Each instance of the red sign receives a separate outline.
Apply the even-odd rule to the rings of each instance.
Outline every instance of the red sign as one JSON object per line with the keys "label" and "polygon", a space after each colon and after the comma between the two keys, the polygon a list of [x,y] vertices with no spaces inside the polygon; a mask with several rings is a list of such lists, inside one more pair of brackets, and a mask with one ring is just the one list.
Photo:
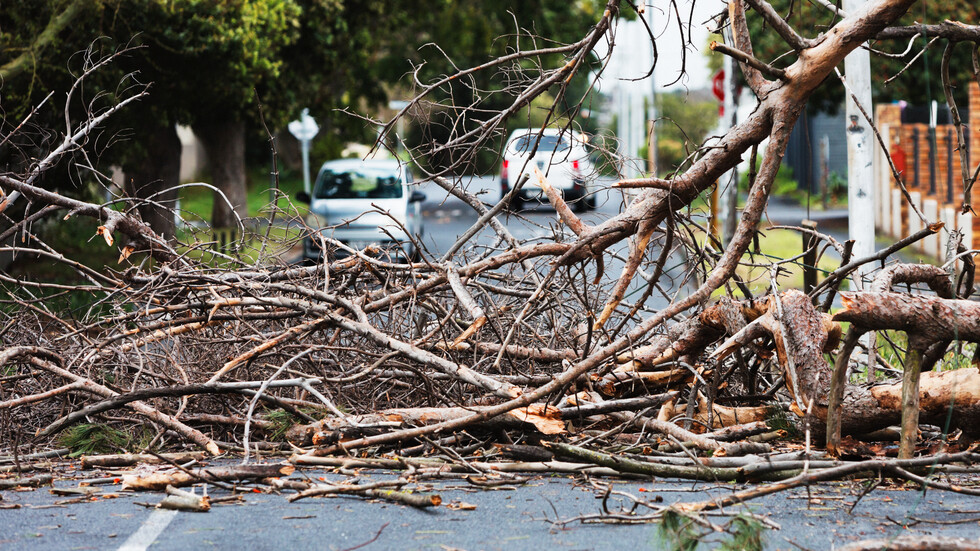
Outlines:
{"label": "red sign", "polygon": [[903,174],[905,171],[907,166],[906,163],[906,154],[901,146],[902,145],[896,145],[891,153],[891,157],[896,170],[899,174]]}
{"label": "red sign", "polygon": [[721,70],[713,76],[712,81],[712,91],[714,95],[718,100],[723,102],[725,97],[724,83],[725,75],[724,70]]}

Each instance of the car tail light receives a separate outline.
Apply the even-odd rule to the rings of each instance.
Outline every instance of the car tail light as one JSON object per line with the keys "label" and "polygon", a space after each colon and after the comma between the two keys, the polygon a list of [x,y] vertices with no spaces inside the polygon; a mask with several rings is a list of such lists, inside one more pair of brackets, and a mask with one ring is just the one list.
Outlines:
{"label": "car tail light", "polygon": [[578,172],[580,167],[579,162],[579,160],[573,160],[572,163],[572,167],[574,171]]}
{"label": "car tail light", "polygon": [[502,180],[507,180],[508,178],[508,172],[509,162],[508,160],[504,160],[502,164],[501,177]]}

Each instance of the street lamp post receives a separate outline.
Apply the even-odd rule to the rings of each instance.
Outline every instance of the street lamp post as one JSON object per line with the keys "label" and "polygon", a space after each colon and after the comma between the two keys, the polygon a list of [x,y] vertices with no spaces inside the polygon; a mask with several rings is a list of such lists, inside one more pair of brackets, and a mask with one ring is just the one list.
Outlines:
{"label": "street lamp post", "polygon": [[301,143],[304,183],[304,191],[309,195],[311,191],[309,160],[310,141],[317,135],[319,128],[315,121],[309,114],[309,110],[305,107],[301,113],[300,119],[289,123],[288,128],[289,132]]}

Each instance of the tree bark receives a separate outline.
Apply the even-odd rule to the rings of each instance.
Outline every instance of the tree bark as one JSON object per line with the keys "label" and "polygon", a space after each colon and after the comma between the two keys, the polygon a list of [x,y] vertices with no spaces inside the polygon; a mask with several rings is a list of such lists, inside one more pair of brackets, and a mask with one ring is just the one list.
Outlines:
{"label": "tree bark", "polygon": [[175,234],[175,216],[173,210],[176,206],[177,194],[176,187],[179,183],[180,160],[182,147],[174,125],[165,125],[143,130],[143,148],[146,153],[141,160],[127,164],[123,169],[126,177],[125,190],[128,195],[137,200],[138,209],[141,217],[155,232],[167,239],[172,239]]}
{"label": "tree bark", "polygon": [[223,120],[221,121],[195,124],[193,129],[204,145],[211,171],[213,184],[225,197],[215,196],[212,211],[211,225],[215,228],[226,228],[239,226],[239,219],[247,217],[247,197],[245,167],[245,123],[240,120]]}
{"label": "tree bark", "polygon": [[[946,372],[922,372],[918,387],[918,422],[932,424],[943,427],[950,421],[950,429],[959,428],[975,437],[980,426],[980,371],[976,368],[965,368]],[[842,432],[846,434],[861,435],[883,427],[900,424],[902,417],[903,382],[872,386],[853,385],[847,389],[842,401],[841,416]],[[826,409],[822,407],[817,411],[817,416],[826,419]]]}
{"label": "tree bark", "polygon": [[252,465],[240,465],[225,467],[213,467],[196,469],[192,471],[160,472],[127,474],[122,476],[123,489],[142,491],[147,490],[162,490],[169,486],[178,487],[187,486],[201,482],[245,480],[255,480],[265,478],[287,476],[291,475],[295,469],[292,465],[274,464],[256,464]]}
{"label": "tree bark", "polygon": [[[407,426],[425,426],[469,417],[472,413],[488,410],[484,405],[470,407],[441,407],[396,408],[384,410],[371,414],[359,415],[342,418],[331,417],[306,425],[297,425],[287,431],[286,439],[299,445],[327,445],[346,440],[354,435],[378,433]],[[484,421],[479,425],[486,428],[522,428],[526,422],[533,425],[543,434],[556,434],[566,431],[560,410],[556,407],[539,404],[532,404],[523,408],[516,409]],[[574,409],[569,409],[570,418],[574,416]]]}
{"label": "tree bark", "polygon": [[934,296],[914,295],[886,292],[841,292],[843,309],[834,315],[834,321],[846,321],[859,325],[865,329],[881,330],[892,329],[907,332],[926,342],[938,342],[947,340],[980,341],[980,303],[972,301],[943,299]]}

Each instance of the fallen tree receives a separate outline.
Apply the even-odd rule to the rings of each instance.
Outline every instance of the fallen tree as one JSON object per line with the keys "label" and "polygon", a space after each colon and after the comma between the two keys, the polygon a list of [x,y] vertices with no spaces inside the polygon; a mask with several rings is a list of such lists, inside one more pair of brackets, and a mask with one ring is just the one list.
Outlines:
{"label": "fallen tree", "polygon": [[[50,438],[81,423],[148,430],[145,448],[183,445],[218,453],[296,447],[294,462],[351,461],[350,453],[441,453],[462,470],[529,469],[661,476],[669,471],[701,479],[769,477],[798,484],[928,464],[913,458],[920,420],[944,427],[950,415],[965,432],[978,424],[980,376],[975,368],[930,372],[954,341],[980,341],[972,278],[973,251],[962,251],[943,268],[890,263],[901,249],[944,230],[936,221],[923,220],[924,229],[868,257],[851,259],[847,247],[816,233],[809,250],[834,246],[843,262],[809,293],[781,288],[780,268],[800,258],[767,260],[751,251],[794,123],[846,55],[869,40],[905,35],[891,25],[915,3],[911,0],[873,0],[816,37],[801,37],[762,0],[734,0],[719,20],[731,28],[733,39],[713,50],[736,59],[759,104],[751,116],[715,142],[704,144],[688,165],[670,178],[617,179],[607,192],[622,198],[622,208],[607,216],[581,217],[540,171],[532,185],[523,180],[491,206],[447,176],[503,133],[507,120],[547,92],[557,97],[547,122],[572,121],[581,105],[563,112],[567,82],[596,58],[596,44],[611,37],[624,5],[613,0],[578,43],[512,54],[426,84],[401,114],[424,107],[431,92],[462,82],[475,70],[515,75],[533,60],[544,64],[502,88],[509,105],[469,125],[470,106],[447,106],[460,122],[448,140],[409,152],[419,158],[439,154],[459,162],[426,177],[474,209],[478,221],[446,251],[425,252],[417,263],[387,255],[375,245],[358,250],[322,236],[328,254],[316,265],[284,266],[265,240],[256,258],[243,259],[202,240],[175,243],[161,238],[135,215],[136,198],[124,210],[52,193],[39,185],[45,172],[83,149],[106,118],[141,96],[142,90],[71,125],[62,142],[20,173],[0,174],[6,217],[0,240],[30,235],[30,242],[3,247],[6,252],[36,255],[71,268],[84,283],[70,289],[89,296],[83,311],[57,312],[33,295],[68,292],[63,284],[0,273],[7,290],[0,399],[5,443]],[[704,228],[693,204],[748,153],[754,162],[764,140],[767,144],[733,238],[724,246]],[[31,232],[32,224],[56,216],[77,220],[119,255],[123,270],[98,270],[66,257]],[[909,334],[902,384],[854,385],[849,376],[869,369],[850,361],[863,333],[894,330]],[[520,186],[538,185],[562,222],[549,239],[518,241],[502,220]],[[836,465],[841,432],[859,436],[902,421],[901,462]],[[763,17],[796,54],[788,68],[777,70],[754,56],[746,17]],[[142,485],[158,489],[195,482],[267,478],[275,475],[241,468],[223,474],[210,470],[177,471]],[[476,452],[572,458],[575,462],[522,461],[498,468],[466,456]],[[765,473],[760,455],[779,453],[779,439],[803,441],[804,455]],[[349,493],[377,498],[390,489],[330,485],[304,488],[305,496]],[[737,272],[740,266],[769,268],[769,289],[758,297]],[[881,261],[873,286],[856,292],[839,291],[843,281],[858,280],[857,269]],[[977,457],[966,452],[942,456],[942,461],[968,470]],[[916,28],[916,33],[956,41],[964,38],[946,28]],[[940,441],[922,442],[918,451],[962,445],[947,432]],[[389,490],[391,497],[420,507],[438,503]],[[361,457],[368,465],[432,467],[400,458],[378,464]],[[636,458],[585,447],[590,444],[627,449]],[[815,449],[826,431],[829,457]],[[969,37],[980,38],[980,29],[957,25]],[[829,313],[835,296],[840,296],[844,309]],[[675,255],[686,259],[678,269],[667,264]],[[809,473],[810,460],[829,462]]]}

